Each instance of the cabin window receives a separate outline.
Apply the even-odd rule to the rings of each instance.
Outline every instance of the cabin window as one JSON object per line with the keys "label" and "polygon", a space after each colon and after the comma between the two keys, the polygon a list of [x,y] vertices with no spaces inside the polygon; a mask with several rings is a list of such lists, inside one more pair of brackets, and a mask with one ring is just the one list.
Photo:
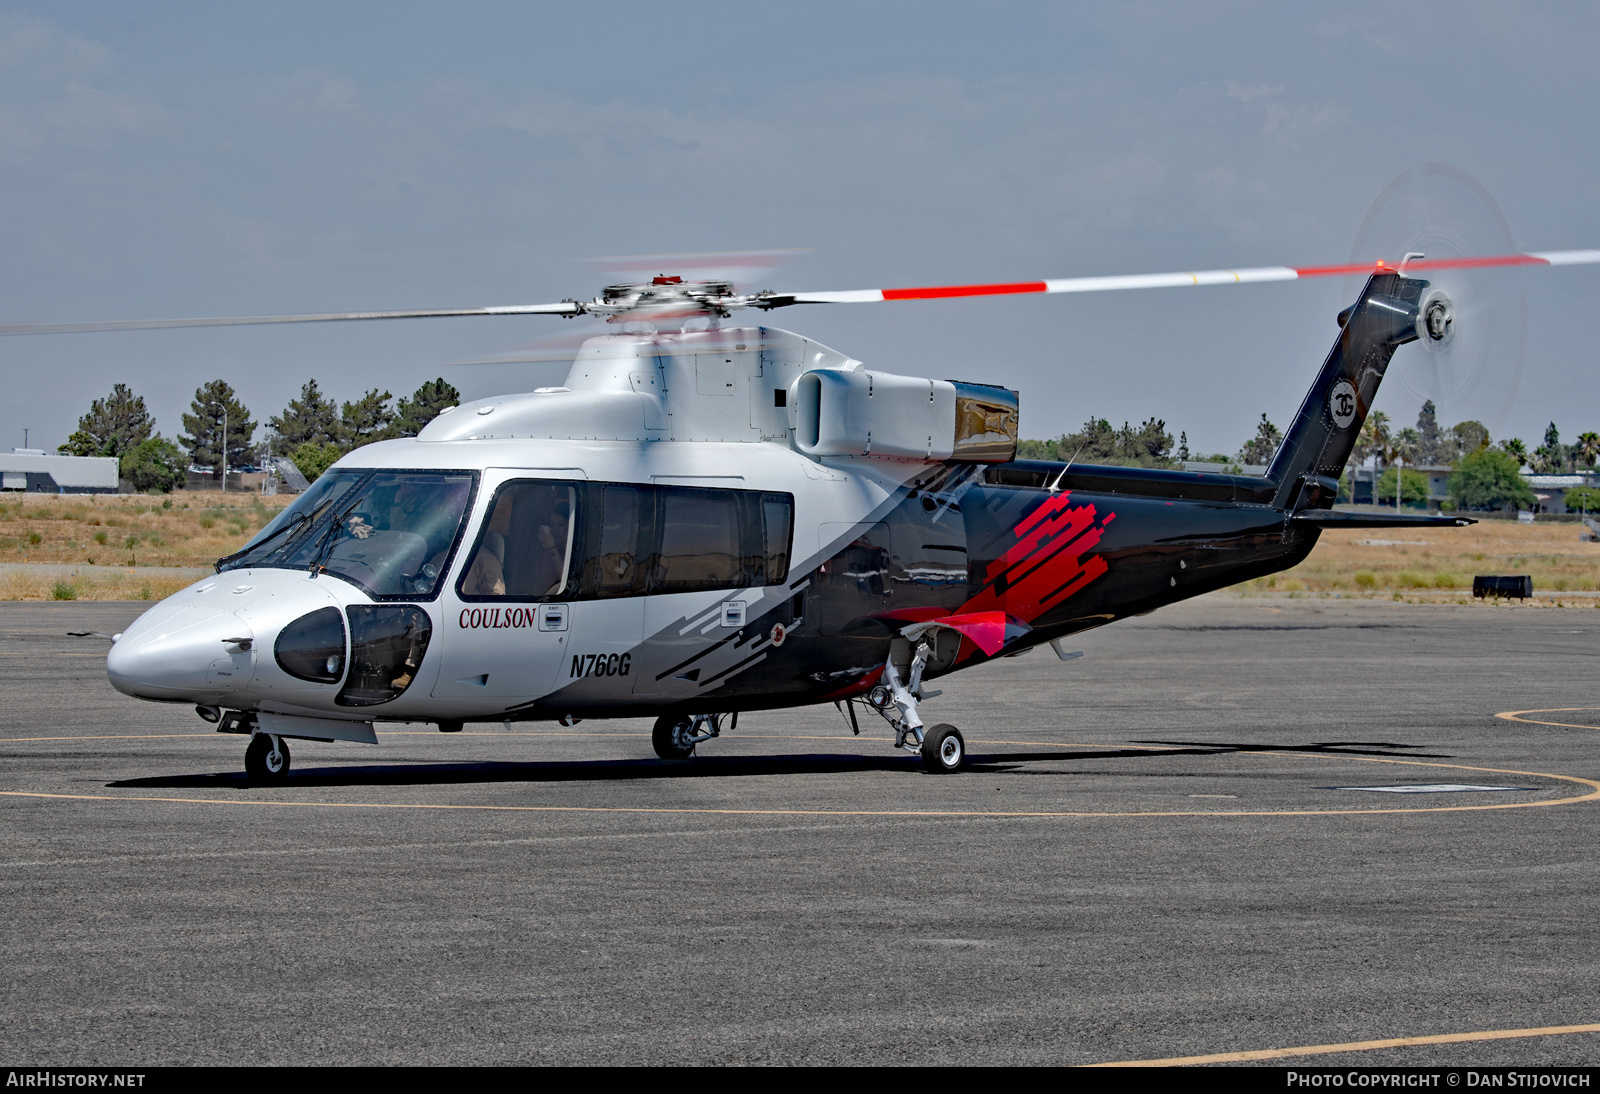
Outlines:
{"label": "cabin window", "polygon": [[457,588],[463,599],[538,600],[565,596],[574,552],[577,491],[573,483],[523,480],[507,483],[500,488],[490,505],[479,539]]}
{"label": "cabin window", "polygon": [[653,593],[742,587],[751,583],[741,547],[741,517],[738,491],[667,487],[659,489],[660,536],[650,588]]}
{"label": "cabin window", "polygon": [[588,493],[598,502],[590,506],[593,523],[588,541],[594,546],[585,555],[580,593],[587,598],[601,599],[642,594],[645,590],[648,573],[649,543],[654,514],[654,491],[648,487],[614,484],[592,486]]}
{"label": "cabin window", "polygon": [[780,584],[787,579],[789,569],[793,527],[793,502],[789,495],[767,493],[761,496],[761,510],[764,539],[764,556],[761,562],[764,569],[764,583],[769,585]]}
{"label": "cabin window", "polygon": [[458,587],[463,600],[599,599],[780,584],[788,578],[793,535],[793,496],[750,491],[604,483],[524,482],[508,483],[496,495]]}

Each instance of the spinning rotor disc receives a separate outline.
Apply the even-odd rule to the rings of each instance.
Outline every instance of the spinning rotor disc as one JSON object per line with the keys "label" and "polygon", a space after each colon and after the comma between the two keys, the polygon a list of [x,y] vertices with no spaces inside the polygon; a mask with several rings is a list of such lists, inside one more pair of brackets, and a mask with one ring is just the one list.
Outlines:
{"label": "spinning rotor disc", "polygon": [[[1397,352],[1386,379],[1405,393],[1413,407],[1432,399],[1442,427],[1466,420],[1481,421],[1497,439],[1510,416],[1525,364],[1527,332],[1527,298],[1523,272],[1518,266],[1429,269],[1434,261],[1477,255],[1511,255],[1517,251],[1504,216],[1485,188],[1467,172],[1446,164],[1428,163],[1399,174],[1374,200],[1358,232],[1351,253],[1351,264],[1382,259],[1392,264],[1411,252],[1425,255],[1416,274],[1430,281],[1429,294],[1444,293],[1454,311],[1442,338],[1422,338]],[[1354,299],[1364,279],[1345,277],[1345,297]]]}

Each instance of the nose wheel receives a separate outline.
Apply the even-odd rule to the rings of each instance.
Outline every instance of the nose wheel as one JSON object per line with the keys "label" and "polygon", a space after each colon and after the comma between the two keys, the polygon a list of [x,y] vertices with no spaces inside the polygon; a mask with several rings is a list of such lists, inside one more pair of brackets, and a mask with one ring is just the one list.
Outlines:
{"label": "nose wheel", "polygon": [[250,782],[257,785],[275,785],[285,782],[291,762],[287,741],[267,733],[258,732],[252,735],[245,756],[245,769]]}
{"label": "nose wheel", "polygon": [[925,731],[920,749],[920,755],[924,769],[933,773],[953,773],[959,770],[966,759],[964,739],[956,726],[940,723]]}

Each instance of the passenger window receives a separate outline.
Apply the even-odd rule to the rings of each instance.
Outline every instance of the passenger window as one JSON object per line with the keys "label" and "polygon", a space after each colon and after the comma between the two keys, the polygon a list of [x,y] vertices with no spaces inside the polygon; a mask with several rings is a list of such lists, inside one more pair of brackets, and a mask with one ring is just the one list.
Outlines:
{"label": "passenger window", "polygon": [[645,590],[647,567],[640,564],[641,528],[647,532],[652,524],[652,495],[649,488],[608,484],[597,489],[591,488],[591,504],[598,492],[598,505],[591,505],[595,525],[590,542],[594,545],[586,559],[582,581],[582,592],[585,597],[606,598],[642,594]]}
{"label": "passenger window", "polygon": [[780,584],[786,580],[789,568],[789,556],[792,539],[792,516],[793,504],[791,496],[776,494],[762,494],[761,499],[761,510],[764,546],[764,583],[769,585]]}
{"label": "passenger window", "polygon": [[543,481],[523,481],[504,484],[492,502],[479,540],[457,589],[465,599],[501,598],[523,600],[562,596],[567,588],[573,552],[576,491],[572,484]]}
{"label": "passenger window", "polygon": [[651,583],[651,592],[669,592],[742,587],[750,583],[741,558],[738,492],[685,488],[663,488],[660,493],[660,546]]}

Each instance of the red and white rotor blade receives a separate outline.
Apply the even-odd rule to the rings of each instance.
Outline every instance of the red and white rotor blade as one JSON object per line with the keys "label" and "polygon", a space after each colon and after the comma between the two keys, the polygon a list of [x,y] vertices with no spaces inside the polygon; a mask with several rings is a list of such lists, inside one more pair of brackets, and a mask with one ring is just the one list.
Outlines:
{"label": "red and white rotor blade", "polygon": [[353,312],[233,317],[80,322],[0,324],[0,335],[15,335],[98,332],[346,321],[450,317],[549,314],[568,316],[580,314],[583,308],[571,301],[556,304],[522,305],[483,308]]}
{"label": "red and white rotor blade", "polygon": [[[1057,279],[1022,282],[786,294],[795,303],[857,303],[1039,293],[1073,293],[1287,281],[1326,276],[1364,275],[1396,268],[1380,263],[1306,267],[1283,266]],[[1489,256],[1446,257],[1415,259],[1404,265],[1406,273],[1450,269],[1531,266],[1558,266],[1600,263],[1600,249]]]}

